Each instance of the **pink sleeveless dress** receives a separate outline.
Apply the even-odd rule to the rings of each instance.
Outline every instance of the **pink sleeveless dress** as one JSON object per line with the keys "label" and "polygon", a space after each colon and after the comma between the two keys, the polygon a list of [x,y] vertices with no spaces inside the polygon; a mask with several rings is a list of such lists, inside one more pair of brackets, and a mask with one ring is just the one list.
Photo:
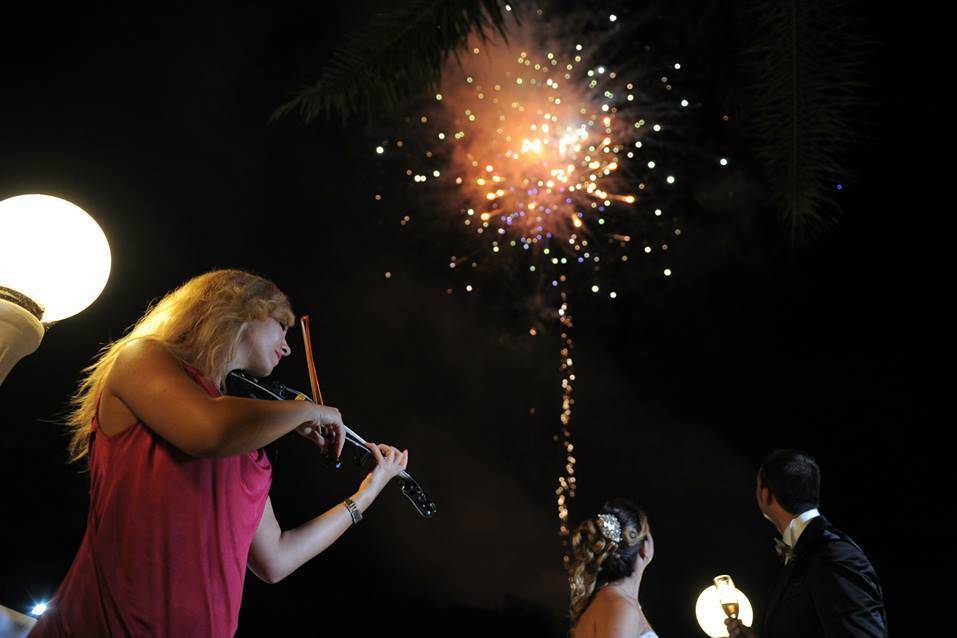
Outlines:
{"label": "pink sleeveless dress", "polygon": [[[74,562],[31,636],[198,636],[231,637],[236,633],[249,548],[263,513],[271,482],[271,466],[263,450],[221,459],[198,459],[181,452],[140,421],[111,437],[102,433],[95,418],[90,456],[90,506],[86,531]],[[214,398],[221,393],[196,370],[187,366],[188,374]]]}

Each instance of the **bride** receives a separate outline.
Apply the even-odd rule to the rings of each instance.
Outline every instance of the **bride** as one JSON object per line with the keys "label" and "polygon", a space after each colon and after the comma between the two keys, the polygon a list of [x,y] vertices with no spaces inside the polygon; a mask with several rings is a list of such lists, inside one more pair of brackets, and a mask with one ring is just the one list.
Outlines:
{"label": "bride", "polygon": [[572,537],[573,558],[570,568],[570,617],[572,638],[657,638],[639,603],[639,590],[644,571],[653,558],[654,546],[646,513],[625,499],[616,499],[606,503],[595,518],[581,522]]}

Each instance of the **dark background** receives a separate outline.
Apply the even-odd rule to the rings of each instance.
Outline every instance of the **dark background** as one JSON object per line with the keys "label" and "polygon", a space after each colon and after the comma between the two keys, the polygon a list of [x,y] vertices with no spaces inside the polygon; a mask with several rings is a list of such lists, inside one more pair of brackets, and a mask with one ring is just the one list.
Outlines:
{"label": "dark background", "polygon": [[[362,524],[282,583],[270,586],[248,577],[239,634],[320,634],[331,625],[402,634],[562,633],[567,600],[553,493],[563,460],[558,450],[558,334],[554,324],[532,338],[527,302],[488,276],[472,295],[447,294],[450,233],[399,225],[408,202],[372,199],[397,179],[372,154],[383,124],[301,123],[295,116],[268,125],[268,115],[297,85],[312,80],[331,49],[375,7],[374,3],[298,6],[208,3],[201,6],[141,5],[134,13],[108,7],[9,9],[0,18],[0,199],[35,191],[65,197],[92,213],[110,239],[114,267],[104,294],[87,310],[49,330],[39,351],[20,362],[0,389],[4,542],[0,604],[23,610],[52,594],[71,562],[85,527],[88,483],[80,467],[65,464],[65,434],[56,419],[97,347],[121,335],[154,297],[212,267],[242,267],[266,274],[288,292],[297,311],[311,314],[324,394],[360,433],[410,448],[411,470],[441,508],[434,521],[418,518],[393,485],[381,496]],[[872,62],[874,107],[865,114],[873,139],[848,153],[857,177],[845,183],[840,224],[815,241],[792,248],[776,212],[760,207],[718,215],[689,209],[669,280],[635,268],[617,301],[586,299],[576,306],[576,403],[573,424],[580,488],[571,510],[573,521],[593,514],[605,497],[630,496],[649,510],[658,553],[642,584],[641,602],[661,636],[698,636],[693,601],[715,574],[729,572],[762,614],[777,571],[771,529],[754,506],[753,477],[761,456],[776,447],[800,447],[817,456],[824,474],[822,511],[864,546],[882,578],[890,620],[896,634],[931,626],[929,575],[945,551],[935,506],[944,451],[925,395],[927,355],[940,347],[933,304],[946,291],[934,283],[943,203],[941,48],[944,26],[910,5],[865,16],[881,43]],[[330,470],[301,439],[274,444],[273,502],[281,524],[291,527],[335,504],[360,482],[358,469]],[[708,21],[687,8],[647,12],[666,45],[681,51],[713,116],[736,79],[733,34],[708,32]],[[291,385],[307,386],[301,347],[277,374]],[[739,157],[733,134],[701,142]]]}

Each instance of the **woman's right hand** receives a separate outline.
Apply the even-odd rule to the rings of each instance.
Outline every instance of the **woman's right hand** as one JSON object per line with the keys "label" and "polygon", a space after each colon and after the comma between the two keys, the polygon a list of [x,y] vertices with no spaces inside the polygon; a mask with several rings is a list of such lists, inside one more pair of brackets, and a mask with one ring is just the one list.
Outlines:
{"label": "woman's right hand", "polygon": [[328,406],[314,405],[315,413],[313,419],[297,427],[297,432],[315,443],[325,452],[339,459],[345,442],[345,435],[344,426],[341,414],[338,409]]}
{"label": "woman's right hand", "polygon": [[388,445],[366,442],[366,446],[372,454],[376,462],[376,466],[365,478],[360,486],[358,494],[369,498],[369,504],[381,491],[389,481],[407,467],[409,456],[408,450],[400,451],[396,448]]}

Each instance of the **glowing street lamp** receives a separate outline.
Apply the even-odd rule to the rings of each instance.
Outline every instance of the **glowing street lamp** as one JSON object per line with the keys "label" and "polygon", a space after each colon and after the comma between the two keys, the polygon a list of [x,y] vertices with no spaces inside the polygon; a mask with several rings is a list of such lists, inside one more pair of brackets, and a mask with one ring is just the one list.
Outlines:
{"label": "glowing street lamp", "polygon": [[109,244],[97,223],[84,210],[69,202],[52,196],[32,194],[18,196],[0,201],[0,385],[18,361],[35,350],[39,346],[47,326],[78,313],[91,304],[101,293],[109,276],[111,260]]}
{"label": "glowing street lamp", "polygon": [[702,631],[711,638],[725,638],[729,636],[725,622],[727,618],[738,618],[746,626],[750,627],[753,622],[753,609],[750,602],[744,593],[736,588],[730,576],[722,575],[714,579],[715,584],[707,588],[699,595],[695,607],[695,614]]}

